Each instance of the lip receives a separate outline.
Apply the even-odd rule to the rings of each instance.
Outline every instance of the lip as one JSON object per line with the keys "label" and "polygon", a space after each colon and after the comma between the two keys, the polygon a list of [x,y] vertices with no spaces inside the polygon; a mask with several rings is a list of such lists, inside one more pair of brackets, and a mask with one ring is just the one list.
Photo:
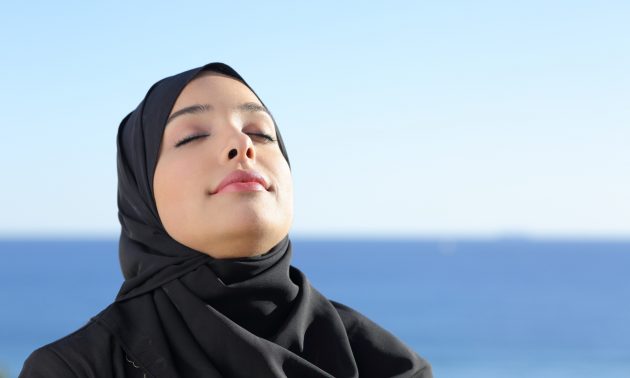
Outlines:
{"label": "lip", "polygon": [[[255,171],[251,170],[247,171],[241,170],[235,170],[226,176],[217,187],[211,194],[216,194],[220,192],[227,186],[231,184],[238,183],[258,183],[267,191],[269,190],[269,186],[266,179],[259,173]],[[250,186],[244,185],[243,188],[252,187]]]}

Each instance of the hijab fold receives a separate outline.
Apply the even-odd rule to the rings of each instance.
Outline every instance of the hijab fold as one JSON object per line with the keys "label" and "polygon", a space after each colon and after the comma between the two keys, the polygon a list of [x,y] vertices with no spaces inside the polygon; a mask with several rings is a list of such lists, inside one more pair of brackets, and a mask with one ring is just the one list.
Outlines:
{"label": "hijab fold", "polygon": [[[118,203],[121,231],[119,245],[120,262],[125,280],[114,303],[93,319],[117,339],[129,358],[151,377],[360,377],[430,377],[430,369],[425,361],[393,336],[352,309],[328,300],[312,287],[304,274],[291,265],[292,245],[288,235],[265,254],[248,258],[216,259],[185,246],[170,237],[160,221],[154,199],[152,182],[163,132],[172,107],[183,88],[202,71],[209,70],[230,76],[249,86],[237,72],[223,63],[212,63],[161,80],[152,86],[143,100],[120,124],[117,137]],[[279,147],[288,164],[289,159],[279,131],[274,122]]]}

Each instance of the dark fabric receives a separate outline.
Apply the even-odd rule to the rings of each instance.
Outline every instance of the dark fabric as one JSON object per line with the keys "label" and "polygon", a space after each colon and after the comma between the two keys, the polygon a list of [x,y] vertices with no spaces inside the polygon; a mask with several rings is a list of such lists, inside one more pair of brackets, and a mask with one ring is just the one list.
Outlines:
{"label": "dark fabric", "polygon": [[[73,333],[32,353],[25,363],[19,378],[61,377],[126,378],[140,378],[153,376],[144,372],[142,367],[126,354],[126,347],[113,337],[111,332],[93,320],[87,325]],[[420,360],[422,365],[416,373],[405,373],[401,375],[392,375],[386,371],[394,364],[406,369],[409,363],[400,351],[407,349],[397,339],[357,312],[341,304],[331,301],[344,325],[354,358],[357,362],[360,377],[388,377],[392,376],[421,378],[432,377],[431,368],[425,361]],[[171,377],[198,377],[194,373],[182,372],[177,375],[171,371]],[[201,376],[208,378],[221,377],[230,377],[215,371]],[[156,351],[165,346],[153,343]],[[374,357],[380,355],[391,356],[386,359]],[[160,376],[169,376],[168,371]],[[288,377],[294,377],[287,372]],[[248,361],[241,361],[243,365]]]}
{"label": "dark fabric", "polygon": [[[140,373],[153,377],[432,377],[430,365],[395,337],[357,312],[343,305],[328,300],[312,287],[303,273],[291,266],[292,246],[288,235],[269,251],[261,256],[232,259],[214,259],[178,243],[167,234],[159,219],[153,195],[152,183],[162,134],[168,116],[178,95],[187,83],[203,70],[218,71],[247,83],[233,70],[225,64],[213,63],[162,80],[153,85],[140,105],[121,122],[118,133],[118,196],[119,218],[122,227],[119,248],[121,265],[125,280],[115,302],[94,318],[82,330],[37,351],[27,361],[20,377],[38,377],[47,365],[55,372],[45,376],[133,377]],[[288,163],[288,156],[279,131],[276,125],[279,147]]]}
{"label": "dark fabric", "polygon": [[139,368],[134,367],[133,362],[125,354],[124,350],[116,341],[113,335],[92,320],[90,323],[69,335],[33,352],[26,361],[19,377],[37,378],[62,377],[75,377],[142,378],[144,374]]}

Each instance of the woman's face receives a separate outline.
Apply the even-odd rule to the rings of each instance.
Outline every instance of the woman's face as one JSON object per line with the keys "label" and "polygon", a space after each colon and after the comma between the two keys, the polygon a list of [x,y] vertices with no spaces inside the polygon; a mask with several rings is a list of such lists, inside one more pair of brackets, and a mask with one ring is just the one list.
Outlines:
{"label": "woman's face", "polygon": [[[287,235],[293,219],[293,192],[291,172],[278,144],[273,121],[253,92],[236,79],[213,72],[204,72],[187,85],[176,100],[163,134],[154,179],[154,196],[161,221],[169,235],[182,244],[216,258],[246,257],[265,253]],[[221,182],[234,171],[258,172],[265,180],[267,185],[256,183],[232,184],[215,193]],[[271,142],[263,134],[272,137]]]}

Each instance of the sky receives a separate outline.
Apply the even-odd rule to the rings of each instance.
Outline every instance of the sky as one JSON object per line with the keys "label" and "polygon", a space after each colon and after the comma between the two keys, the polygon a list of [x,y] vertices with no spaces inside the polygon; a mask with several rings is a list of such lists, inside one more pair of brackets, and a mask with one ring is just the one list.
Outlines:
{"label": "sky", "polygon": [[163,1],[105,2],[8,2],[0,13],[2,137],[0,141],[0,236],[119,236],[116,202],[116,132],[120,120],[137,106],[150,86],[158,79],[217,60],[232,66],[251,84],[275,116],[290,157],[295,191],[293,235],[421,237],[425,236],[630,238],[630,48],[630,3],[626,1],[471,1],[167,2]]}

